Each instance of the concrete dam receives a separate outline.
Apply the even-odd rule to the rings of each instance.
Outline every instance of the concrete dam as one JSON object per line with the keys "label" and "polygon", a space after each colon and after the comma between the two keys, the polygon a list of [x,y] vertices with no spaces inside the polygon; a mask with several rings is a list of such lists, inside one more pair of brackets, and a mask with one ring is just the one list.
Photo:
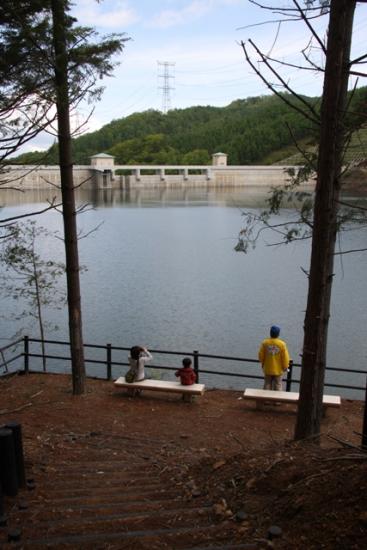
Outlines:
{"label": "concrete dam", "polygon": [[[266,187],[283,185],[290,182],[290,178],[286,170],[293,168],[296,172],[299,167],[274,165],[268,166],[237,166],[227,165],[227,156],[223,153],[217,153],[212,156],[212,165],[116,165],[113,156],[102,153],[92,156],[90,165],[74,165],[73,169],[74,181],[75,186],[81,186],[85,189],[97,189],[168,188],[204,187],[209,188],[225,188],[261,186]],[[52,186],[60,186],[60,170],[58,165],[48,166],[11,165],[0,176],[0,184],[26,189],[46,189]],[[308,183],[313,186],[315,182],[312,177]]]}

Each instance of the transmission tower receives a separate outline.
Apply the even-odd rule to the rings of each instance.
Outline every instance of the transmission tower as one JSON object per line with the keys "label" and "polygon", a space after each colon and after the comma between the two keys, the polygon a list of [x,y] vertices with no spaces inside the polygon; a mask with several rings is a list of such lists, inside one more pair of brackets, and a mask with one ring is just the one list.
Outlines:
{"label": "transmission tower", "polygon": [[174,75],[170,73],[170,68],[175,66],[175,63],[171,62],[164,61],[164,62],[157,61],[158,67],[158,79],[163,78],[163,85],[158,87],[159,90],[162,90],[162,111],[165,115],[171,107],[171,100],[170,91],[175,89],[170,84],[170,79],[174,79]]}

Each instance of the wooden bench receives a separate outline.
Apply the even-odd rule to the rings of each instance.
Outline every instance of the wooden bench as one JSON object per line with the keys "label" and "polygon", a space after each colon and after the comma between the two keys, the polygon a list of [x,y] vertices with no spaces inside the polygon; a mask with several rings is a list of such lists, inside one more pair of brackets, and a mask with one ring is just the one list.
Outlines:
{"label": "wooden bench", "polygon": [[203,384],[182,385],[179,381],[167,381],[152,379],[144,379],[144,380],[132,383],[127,383],[124,377],[119,377],[114,383],[116,387],[126,388],[133,394],[133,390],[144,390],[178,393],[184,396],[188,396],[203,395],[206,386]]}
{"label": "wooden bench", "polygon": [[[259,407],[266,402],[274,402],[297,403],[299,399],[299,393],[297,392],[276,391],[259,389],[251,389],[247,388],[244,393],[244,399],[255,400],[256,402],[256,406]],[[341,399],[340,396],[328,395],[323,395],[323,405],[325,409],[329,407],[340,407],[341,403]]]}

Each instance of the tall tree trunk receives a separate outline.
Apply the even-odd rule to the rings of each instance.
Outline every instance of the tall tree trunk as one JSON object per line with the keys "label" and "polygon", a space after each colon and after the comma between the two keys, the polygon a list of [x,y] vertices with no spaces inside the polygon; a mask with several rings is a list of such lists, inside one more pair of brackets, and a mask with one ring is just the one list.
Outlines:
{"label": "tall tree trunk", "polygon": [[295,432],[295,440],[319,435],[320,429],[327,347],[327,338],[330,309],[331,291],[333,278],[334,256],[337,228],[338,201],[340,193],[340,181],[345,141],[345,130],[344,123],[346,108],[349,71],[349,61],[355,6],[356,2],[352,0],[331,0],[330,5],[330,16],[328,34],[323,96],[321,108],[321,125],[316,189],[308,296],[304,327],[304,334],[300,396]]}
{"label": "tall tree trunk", "polygon": [[53,22],[53,42],[55,54],[55,80],[58,127],[58,139],[63,210],[64,233],[66,260],[67,292],[69,319],[69,328],[72,369],[73,393],[77,395],[85,392],[85,368],[82,329],[81,301],[80,294],[79,267],[76,215],[74,190],[69,109],[68,66],[67,59],[66,36],[67,24],[65,14],[65,0],[51,0],[51,6]]}

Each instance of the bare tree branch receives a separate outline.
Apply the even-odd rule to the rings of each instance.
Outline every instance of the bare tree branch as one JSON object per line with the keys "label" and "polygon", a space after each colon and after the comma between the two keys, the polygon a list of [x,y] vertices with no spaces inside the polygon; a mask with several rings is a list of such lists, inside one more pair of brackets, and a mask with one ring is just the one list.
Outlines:
{"label": "bare tree branch", "polygon": [[367,73],[364,73],[355,71],[351,71],[348,73],[352,76],[356,76],[364,78],[367,77]]}
{"label": "bare tree branch", "polygon": [[249,42],[260,56],[265,64],[278,79],[287,91],[302,102],[311,113],[311,115],[306,111],[295,105],[290,103],[287,98],[276,90],[275,86],[270,83],[266,79],[261,72],[254,64],[248,54],[245,43],[241,41],[241,45],[245,54],[246,60],[267,87],[285,103],[297,111],[314,124],[319,125],[319,117],[310,104],[290,88],[286,82],[281,78],[279,74],[275,72],[262,53],[250,39]]}
{"label": "bare tree branch", "polygon": [[363,248],[361,249],[353,249],[345,251],[337,252],[334,253],[335,256],[340,255],[344,255],[352,253],[360,252],[364,252],[367,251],[367,248]]}
{"label": "bare tree branch", "polygon": [[310,18],[306,16],[305,12],[300,6],[297,1],[298,0],[293,0],[293,2],[297,8],[301,19],[302,19],[310,31],[312,35],[316,40],[320,46],[321,49],[324,54],[326,54],[326,49],[325,45],[320,38],[315,30],[312,26],[309,21]]}
{"label": "bare tree branch", "polygon": [[352,209],[357,209],[363,211],[367,211],[367,207],[363,207],[363,206],[350,203],[346,202],[347,201],[338,200],[337,203],[343,206],[345,206]]}
{"label": "bare tree branch", "polygon": [[303,157],[307,164],[311,164],[312,168],[315,172],[317,168],[312,161],[310,153],[301,148],[298,143],[293,133],[292,129],[287,122],[286,125],[290,133],[293,142],[296,148],[301,155]]}
{"label": "bare tree branch", "polygon": [[[311,234],[309,235],[305,235],[301,237],[294,237],[292,238],[292,242],[307,240],[311,239],[312,235]],[[279,246],[284,245],[284,240],[274,243],[266,244],[266,246],[271,247]]]}
{"label": "bare tree branch", "polygon": [[360,57],[350,61],[350,66],[353,66],[354,64],[358,64],[362,61],[366,59],[367,59],[367,54],[365,54],[361,56]]}
{"label": "bare tree branch", "polygon": [[78,240],[80,240],[89,236],[95,232],[97,232],[99,229],[104,223],[104,221],[102,221],[96,226],[92,229],[85,233],[81,232],[78,233]]}
{"label": "bare tree branch", "polygon": [[[308,67],[294,64],[279,60],[276,59],[264,54],[264,58],[266,58],[269,62],[276,63],[279,65],[286,67],[300,69],[298,70],[302,70],[314,72],[316,71],[323,72],[323,69],[313,64],[312,67]],[[312,64],[312,62],[307,58],[306,58],[309,63]]]}
{"label": "bare tree branch", "polygon": [[51,202],[49,206],[41,210],[24,214],[22,215],[15,216],[8,218],[0,219],[0,224],[2,224],[15,221],[20,219],[38,215],[48,211],[56,208],[62,205],[62,203],[58,203],[58,204],[54,203],[54,202],[56,198],[54,198]]}

